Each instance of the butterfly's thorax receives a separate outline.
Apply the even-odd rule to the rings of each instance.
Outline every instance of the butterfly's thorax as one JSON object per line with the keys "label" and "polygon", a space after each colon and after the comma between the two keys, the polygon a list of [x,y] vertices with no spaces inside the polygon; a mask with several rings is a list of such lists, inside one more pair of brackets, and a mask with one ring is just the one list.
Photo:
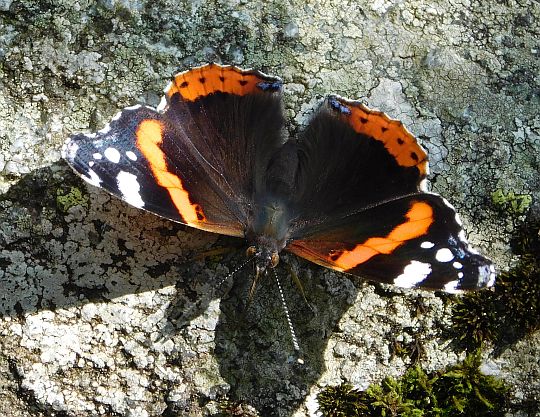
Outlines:
{"label": "butterfly's thorax", "polygon": [[263,201],[255,205],[252,216],[249,222],[246,232],[246,238],[250,247],[255,247],[255,253],[256,263],[262,269],[267,269],[273,262],[277,263],[276,257],[279,253],[286,245],[288,237],[290,215],[286,204],[278,199],[264,199]]}

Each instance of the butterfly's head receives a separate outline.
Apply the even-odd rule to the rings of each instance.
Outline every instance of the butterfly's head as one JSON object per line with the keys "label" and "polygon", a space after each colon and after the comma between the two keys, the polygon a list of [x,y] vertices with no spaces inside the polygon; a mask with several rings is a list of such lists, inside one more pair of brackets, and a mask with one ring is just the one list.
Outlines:
{"label": "butterfly's head", "polygon": [[278,249],[274,247],[275,245],[267,244],[271,242],[261,242],[257,245],[252,245],[248,247],[246,253],[249,258],[254,258],[255,262],[256,274],[258,276],[264,274],[268,270],[277,266],[279,262],[279,253]]}

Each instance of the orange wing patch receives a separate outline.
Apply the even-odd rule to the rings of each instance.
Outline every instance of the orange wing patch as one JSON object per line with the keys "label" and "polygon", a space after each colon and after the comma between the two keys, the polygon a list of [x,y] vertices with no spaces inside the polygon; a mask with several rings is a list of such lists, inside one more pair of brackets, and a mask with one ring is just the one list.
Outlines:
{"label": "orange wing patch", "polygon": [[281,81],[277,78],[267,76],[258,71],[250,70],[243,70],[233,66],[224,66],[217,64],[211,63],[176,75],[170,86],[165,92],[166,96],[170,98],[176,93],[180,94],[184,100],[193,101],[202,96],[206,96],[216,92],[224,92],[242,96],[248,94],[262,91],[257,85],[262,82],[267,82],[271,83]]}
{"label": "orange wing patch", "polygon": [[200,205],[191,203],[188,192],[184,188],[180,178],[167,170],[165,155],[159,146],[162,142],[163,138],[162,133],[163,128],[161,122],[157,120],[143,120],[138,127],[136,133],[137,146],[148,161],[154,176],[160,186],[166,188],[176,208],[184,220],[186,224],[191,225],[200,223],[206,220],[204,213]]}
{"label": "orange wing patch", "polygon": [[385,113],[378,111],[372,110],[358,102],[351,101],[335,97],[334,99],[349,110],[351,114],[344,114],[342,115],[356,132],[364,134],[384,143],[385,147],[388,151],[397,161],[399,165],[407,167],[416,166],[422,175],[427,175],[427,155],[417,142],[415,137],[406,129],[400,121],[389,118]]}
{"label": "orange wing patch", "polygon": [[397,226],[385,237],[380,237],[370,238],[363,243],[356,245],[355,249],[339,251],[330,254],[330,257],[338,268],[343,271],[349,270],[365,262],[377,254],[389,254],[407,241],[426,234],[430,226],[433,222],[433,210],[427,203],[421,202],[415,202],[406,214],[407,221]]}
{"label": "orange wing patch", "polygon": [[351,250],[333,250],[328,253],[323,249],[333,245],[339,244],[339,242],[309,242],[305,243],[300,240],[291,242],[293,243],[286,249],[318,264],[329,267],[342,272],[350,270],[367,261],[376,255],[381,254],[389,254],[407,241],[421,236],[426,234],[433,221],[433,210],[429,204],[417,201],[413,203],[405,216],[407,220],[403,223],[398,225],[386,236],[369,238],[365,242],[358,244]]}

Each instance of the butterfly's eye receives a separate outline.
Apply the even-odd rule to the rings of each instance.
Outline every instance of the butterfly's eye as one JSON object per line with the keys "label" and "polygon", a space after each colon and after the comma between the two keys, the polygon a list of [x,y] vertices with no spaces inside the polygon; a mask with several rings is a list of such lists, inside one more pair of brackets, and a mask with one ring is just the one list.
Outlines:
{"label": "butterfly's eye", "polygon": [[273,252],[271,256],[271,265],[272,267],[276,267],[278,265],[279,261],[279,256],[277,252]]}
{"label": "butterfly's eye", "polygon": [[247,257],[251,257],[255,256],[256,252],[256,247],[254,246],[249,246],[246,251],[246,255]]}

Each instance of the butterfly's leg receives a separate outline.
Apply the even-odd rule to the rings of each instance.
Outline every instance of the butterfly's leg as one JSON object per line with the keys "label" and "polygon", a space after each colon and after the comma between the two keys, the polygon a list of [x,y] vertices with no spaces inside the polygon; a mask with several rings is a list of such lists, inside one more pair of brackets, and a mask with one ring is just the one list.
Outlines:
{"label": "butterfly's leg", "polygon": [[314,314],[315,311],[307,299],[302,283],[297,273],[294,269],[291,264],[287,262],[282,260],[282,262],[285,266],[291,277],[296,286],[300,292],[306,304]]}

